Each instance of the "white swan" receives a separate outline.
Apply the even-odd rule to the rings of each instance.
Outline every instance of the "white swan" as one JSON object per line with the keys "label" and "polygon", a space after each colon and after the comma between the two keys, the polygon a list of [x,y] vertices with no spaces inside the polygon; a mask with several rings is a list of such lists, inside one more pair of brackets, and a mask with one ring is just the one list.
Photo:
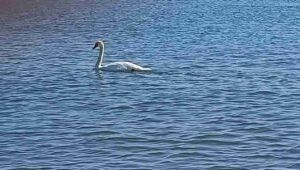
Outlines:
{"label": "white swan", "polygon": [[104,42],[102,41],[97,41],[94,46],[93,49],[94,49],[98,47],[100,48],[98,60],[97,58],[96,66],[95,64],[96,69],[107,71],[130,71],[128,72],[137,71],[151,71],[151,69],[149,68],[144,68],[135,64],[128,62],[114,62],[106,65],[102,65],[104,56]]}

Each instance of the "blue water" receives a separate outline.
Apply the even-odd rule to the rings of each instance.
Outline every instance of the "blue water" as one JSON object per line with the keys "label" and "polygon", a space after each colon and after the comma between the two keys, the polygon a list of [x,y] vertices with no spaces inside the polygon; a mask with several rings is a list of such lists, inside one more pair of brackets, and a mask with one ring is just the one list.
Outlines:
{"label": "blue water", "polygon": [[[211,0],[155,0],[135,1],[131,0],[73,1],[33,1],[1,0],[0,5],[0,136],[0,169],[190,169],[300,169],[300,2],[295,0]],[[93,69],[99,52],[91,49],[97,39],[102,39],[106,42],[105,62],[122,61],[131,61],[154,70],[150,73],[99,72]]]}

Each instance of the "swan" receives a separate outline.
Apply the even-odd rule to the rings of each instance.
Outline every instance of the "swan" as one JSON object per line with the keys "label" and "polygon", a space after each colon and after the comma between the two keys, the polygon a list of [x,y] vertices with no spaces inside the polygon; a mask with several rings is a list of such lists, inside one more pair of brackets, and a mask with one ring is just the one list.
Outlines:
{"label": "swan", "polygon": [[138,65],[134,64],[130,62],[115,62],[104,65],[101,63],[103,63],[104,53],[104,42],[100,40],[96,42],[93,48],[94,49],[98,47],[100,48],[99,55],[95,66],[96,68],[97,69],[105,71],[123,71],[127,72],[140,71],[151,71],[151,69],[149,68],[145,68]]}

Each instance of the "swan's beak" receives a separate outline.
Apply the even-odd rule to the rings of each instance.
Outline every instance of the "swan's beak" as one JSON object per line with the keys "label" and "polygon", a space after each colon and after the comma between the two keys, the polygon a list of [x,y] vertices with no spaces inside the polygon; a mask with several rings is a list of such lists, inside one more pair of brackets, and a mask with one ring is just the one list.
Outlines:
{"label": "swan's beak", "polygon": [[94,50],[97,46],[98,48],[98,43],[96,43],[93,48]]}

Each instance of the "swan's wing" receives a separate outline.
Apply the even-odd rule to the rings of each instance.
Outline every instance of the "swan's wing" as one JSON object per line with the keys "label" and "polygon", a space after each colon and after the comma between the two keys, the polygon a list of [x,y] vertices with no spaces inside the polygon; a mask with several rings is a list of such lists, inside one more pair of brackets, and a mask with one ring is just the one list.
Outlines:
{"label": "swan's wing", "polygon": [[126,67],[128,71],[149,71],[152,69],[148,68],[145,68],[130,62],[122,62],[122,64]]}
{"label": "swan's wing", "polygon": [[138,65],[128,62],[113,62],[115,63],[111,63],[101,67],[101,70],[110,71],[130,71],[128,72],[133,71],[148,71],[152,70],[148,68],[144,68]]}

